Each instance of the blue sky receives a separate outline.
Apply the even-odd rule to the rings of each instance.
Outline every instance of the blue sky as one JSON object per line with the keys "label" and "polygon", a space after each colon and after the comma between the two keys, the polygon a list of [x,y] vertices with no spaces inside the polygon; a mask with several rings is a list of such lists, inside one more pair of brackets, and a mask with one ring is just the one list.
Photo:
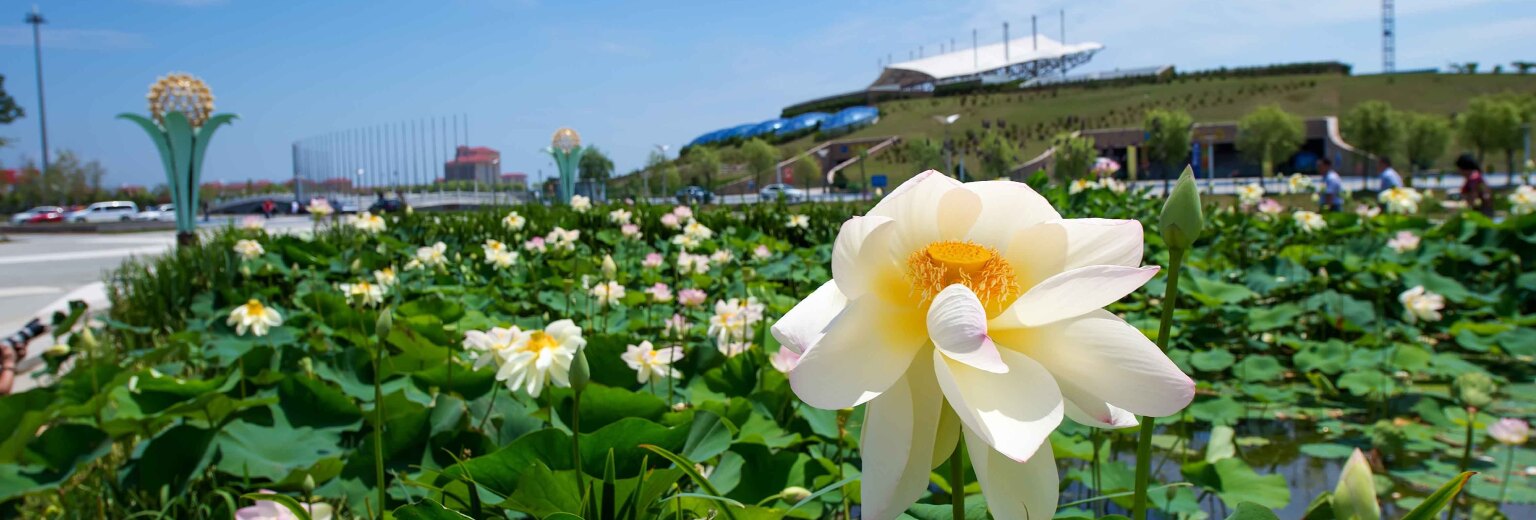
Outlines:
{"label": "blue sky", "polygon": [[[1185,69],[1311,60],[1342,60],[1365,72],[1379,70],[1379,2],[1372,0],[1094,0],[1034,2],[1014,0],[783,2],[653,2],[514,0],[343,0],[303,2],[280,0],[42,0],[50,144],[103,162],[110,184],[157,184],[163,177],[154,151],[139,129],[112,117],[123,111],[143,111],[147,85],[166,72],[186,71],[206,79],[217,96],[218,108],[243,117],[215,139],[205,166],[205,180],[289,179],[291,141],[328,132],[438,115],[469,113],[470,143],[501,149],[505,171],[551,172],[550,161],[538,151],[559,126],[570,126],[611,154],[621,172],[639,167],[654,144],[679,145],[710,129],[773,117],[786,104],[863,87],[878,74],[877,60],[891,53],[900,61],[920,44],[930,53],[953,38],[965,48],[975,27],[984,42],[1001,40],[1001,22],[1010,21],[1015,35],[1026,34],[1031,13],[1041,15],[1041,31],[1054,37],[1059,30],[1058,9],[1066,6],[1068,41],[1095,40],[1107,47],[1084,71],[1171,63]],[[1536,3],[1529,0],[1398,0],[1398,69],[1443,68],[1449,62],[1505,63],[1536,58]],[[12,2],[0,28],[0,73],[29,116],[0,130],[16,142],[0,151],[0,164],[10,167],[40,154],[30,28],[21,21],[28,6]]]}

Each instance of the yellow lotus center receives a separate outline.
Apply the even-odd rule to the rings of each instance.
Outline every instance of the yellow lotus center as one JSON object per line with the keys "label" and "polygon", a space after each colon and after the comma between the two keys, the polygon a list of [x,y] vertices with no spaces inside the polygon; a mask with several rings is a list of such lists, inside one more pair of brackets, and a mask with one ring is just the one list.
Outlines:
{"label": "yellow lotus center", "polygon": [[907,272],[913,293],[924,303],[928,302],[947,286],[958,283],[972,290],[982,303],[989,317],[997,315],[1019,295],[1020,291],[1014,268],[993,249],[967,241],[938,241],[930,244],[912,254],[908,259]]}
{"label": "yellow lotus center", "polygon": [[255,299],[251,299],[244,305],[246,314],[253,317],[258,317],[263,315],[265,311],[265,306]]}
{"label": "yellow lotus center", "polygon": [[525,348],[529,351],[537,354],[547,349],[556,348],[559,346],[559,342],[552,336],[543,331],[533,331],[530,335]]}

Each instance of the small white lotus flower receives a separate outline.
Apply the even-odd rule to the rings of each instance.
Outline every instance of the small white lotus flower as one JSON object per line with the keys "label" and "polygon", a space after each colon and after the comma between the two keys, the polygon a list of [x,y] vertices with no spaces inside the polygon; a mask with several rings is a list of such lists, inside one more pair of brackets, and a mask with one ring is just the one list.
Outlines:
{"label": "small white lotus flower", "polygon": [[511,211],[502,219],[502,223],[505,228],[511,231],[520,231],[526,226],[526,219],[517,212],[515,211]]}
{"label": "small white lotus flower", "polygon": [[1379,207],[1361,203],[1357,205],[1354,212],[1362,219],[1369,219],[1374,218],[1381,213],[1381,209]]}
{"label": "small white lotus flower", "polygon": [[1301,230],[1306,233],[1313,233],[1327,228],[1327,222],[1320,214],[1311,211],[1301,210],[1293,213],[1293,219]]}
{"label": "small white lotus flower", "polygon": [[793,229],[807,229],[809,226],[809,216],[802,214],[793,214],[788,217],[786,227]]}
{"label": "small white lotus flower", "polygon": [[241,224],[241,229],[252,231],[256,231],[263,230],[265,225],[264,219],[253,215],[243,218]]}
{"label": "small white lotus flower", "polygon": [[396,284],[397,280],[397,276],[393,266],[387,266],[381,269],[373,271],[375,283],[387,288]]}
{"label": "small white lotus flower", "polygon": [[234,244],[233,249],[236,253],[244,259],[248,260],[257,258],[265,253],[264,247],[258,242],[254,240],[245,239],[241,239]]}
{"label": "small white lotus flower", "polygon": [[1432,322],[1441,320],[1442,316],[1440,311],[1445,307],[1444,296],[1426,290],[1425,286],[1419,285],[1407,290],[1400,294],[1399,300],[1404,308],[1404,319],[1410,323],[1418,321]]}
{"label": "small white lotus flower", "polygon": [[660,216],[659,222],[665,227],[671,229],[679,229],[681,225],[679,217],[673,213],[668,213]]}
{"label": "small white lotus flower", "polygon": [[227,320],[227,325],[235,327],[237,335],[245,335],[248,329],[254,336],[265,336],[271,327],[281,326],[282,322],[282,317],[275,309],[265,306],[256,299],[251,299],[246,303],[236,307],[231,311]]}
{"label": "small white lotus flower", "polygon": [[651,295],[654,302],[661,303],[669,302],[673,300],[673,293],[665,283],[658,282],[651,287],[644,290]]}
{"label": "small white lotus flower", "polygon": [[694,255],[681,250],[677,256],[677,270],[679,274],[703,274],[708,272],[710,268],[710,258],[700,255]]}
{"label": "small white lotus flower", "polygon": [[1530,424],[1524,420],[1513,418],[1503,418],[1487,427],[1488,434],[1497,441],[1506,445],[1517,446],[1525,444],[1530,436]]}
{"label": "small white lotus flower", "polygon": [[486,331],[466,331],[463,343],[465,349],[474,361],[473,369],[478,370],[486,366],[501,360],[503,353],[510,350],[520,340],[524,333],[518,327],[514,326],[509,328],[496,327]]}
{"label": "small white lotus flower", "polygon": [[686,221],[691,219],[695,216],[690,206],[683,205],[679,205],[674,207],[670,213],[682,221]]}
{"label": "small white lotus flower", "polygon": [[633,239],[638,239],[644,235],[640,230],[639,226],[631,223],[627,223],[622,225],[620,229],[622,236]]}
{"label": "small white lotus flower", "polygon": [[618,306],[626,294],[625,288],[620,284],[615,281],[608,281],[597,284],[590,289],[589,293],[596,298],[596,301],[599,306]]}
{"label": "small white lotus flower", "polygon": [[438,267],[445,266],[447,262],[446,251],[446,245],[439,241],[430,246],[418,248],[413,258],[425,267]]}
{"label": "small white lotus flower", "polygon": [[570,200],[569,204],[572,209],[580,213],[586,213],[592,206],[590,198],[580,195],[573,195]]}
{"label": "small white lotus flower", "polygon": [[717,343],[717,350],[728,358],[732,358],[745,352],[755,346],[751,343],[746,341],[730,341]]}
{"label": "small white lotus flower", "polygon": [[1092,188],[1093,186],[1092,182],[1085,178],[1079,178],[1072,181],[1069,185],[1068,190],[1070,195],[1075,195]]}
{"label": "small white lotus flower", "polygon": [[1529,185],[1521,185],[1507,197],[1510,207],[1510,213],[1513,215],[1523,215],[1532,213],[1536,213],[1536,187]]}
{"label": "small white lotus flower", "polygon": [[1288,178],[1288,184],[1291,193],[1300,193],[1312,191],[1314,187],[1312,179],[1306,175],[1301,173],[1295,173]]}
{"label": "small white lotus flower", "polygon": [[[262,500],[257,500],[254,505],[239,509],[235,513],[234,520],[296,520],[297,518],[287,507],[274,501]],[[332,520],[334,513],[333,507],[326,503],[306,503],[300,502],[300,506],[306,511],[312,520]],[[266,494],[272,494],[272,491],[262,490]]]}
{"label": "small white lotus flower", "polygon": [[526,251],[533,252],[543,253],[547,251],[546,240],[542,237],[538,237],[536,236],[525,242],[523,247]]}
{"label": "small white lotus flower", "polygon": [[519,257],[517,252],[504,249],[486,252],[485,262],[499,268],[504,269],[514,265]]}
{"label": "small white lotus flower", "polygon": [[643,341],[638,345],[628,345],[625,353],[621,354],[621,359],[632,369],[637,371],[637,382],[644,384],[649,382],[653,378],[659,379],[666,378],[682,378],[682,373],[672,366],[674,362],[684,357],[683,349],[677,346],[655,349],[649,341]]}
{"label": "small white lotus flower", "polygon": [[530,396],[536,398],[548,383],[558,387],[570,387],[569,372],[573,358],[586,343],[581,330],[569,318],[550,323],[545,329],[530,331],[518,337],[511,348],[502,351],[500,365],[496,378],[512,390],[522,389]]}
{"label": "small white lotus flower", "polygon": [[1378,196],[1379,201],[1384,205],[1389,213],[1400,214],[1414,214],[1418,212],[1422,196],[1418,191],[1407,187],[1396,187],[1382,191]]}
{"label": "small white lotus flower", "polygon": [[306,208],[311,215],[318,218],[328,216],[334,213],[334,209],[327,200],[319,198],[310,199],[310,201]]}
{"label": "small white lotus flower", "polygon": [[1258,205],[1260,213],[1268,215],[1276,215],[1284,211],[1285,207],[1277,201],[1273,199],[1266,199]]}
{"label": "small white lotus flower", "polygon": [[1399,254],[1415,250],[1420,246],[1420,237],[1410,231],[1400,231],[1391,239],[1387,243],[1387,247]]}
{"label": "small white lotus flower", "polygon": [[346,297],[350,301],[358,305],[377,305],[383,302],[384,287],[378,284],[372,283],[365,280],[360,280],[351,284],[339,284],[338,288]]}
{"label": "small white lotus flower", "polygon": [[696,307],[703,304],[706,300],[707,296],[705,292],[696,288],[685,288],[677,292],[679,304],[689,307]]}
{"label": "small white lotus flower", "polygon": [[1255,206],[1261,202],[1266,192],[1262,185],[1255,183],[1249,183],[1249,184],[1239,187],[1237,191],[1239,202],[1242,207],[1251,207]]}
{"label": "small white lotus flower", "polygon": [[753,297],[745,301],[735,298],[727,300],[718,300],[715,304],[714,313],[711,317],[708,333],[715,338],[718,344],[744,341],[747,337],[751,327],[762,319],[764,306]]}
{"label": "small white lotus flower", "polygon": [[753,258],[760,260],[766,259],[771,257],[773,253],[766,245],[758,244],[753,250]]}
{"label": "small white lotus flower", "polygon": [[642,266],[651,269],[659,267],[664,263],[664,258],[660,253],[652,252],[647,254],[642,262]]}
{"label": "small white lotus flower", "polygon": [[729,249],[722,248],[710,255],[709,260],[717,265],[724,265],[730,263],[734,258],[733,254]]}
{"label": "small white lotus flower", "polygon": [[770,363],[773,368],[782,373],[787,374],[791,372],[799,362],[800,354],[789,348],[781,348],[770,358]]}
{"label": "small white lotus flower", "polygon": [[610,212],[608,216],[610,221],[615,224],[627,224],[631,223],[632,216],[631,212],[622,208],[618,208]]}
{"label": "small white lotus flower", "polygon": [[541,243],[546,244],[558,250],[566,251],[570,251],[574,250],[576,241],[580,238],[580,230],[567,230],[561,227],[554,227],[547,235]]}
{"label": "small white lotus flower", "polygon": [[376,215],[366,211],[363,211],[356,216],[352,223],[353,227],[358,230],[367,233],[372,234],[384,231],[387,227],[385,220],[380,215]]}
{"label": "small white lotus flower", "polygon": [[664,321],[664,326],[663,337],[681,338],[691,326],[681,314],[675,314]]}

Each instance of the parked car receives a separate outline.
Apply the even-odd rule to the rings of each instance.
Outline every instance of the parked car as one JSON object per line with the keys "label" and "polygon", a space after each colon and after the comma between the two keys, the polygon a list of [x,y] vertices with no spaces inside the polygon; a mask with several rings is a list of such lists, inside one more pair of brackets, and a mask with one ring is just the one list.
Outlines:
{"label": "parked car", "polygon": [[[13,225],[20,225],[28,223],[57,221],[61,220],[64,209],[58,206],[39,206],[12,215],[9,222]],[[40,217],[45,217],[50,214],[54,216],[55,220],[34,220]]]}
{"label": "parked car", "polygon": [[697,186],[689,186],[681,189],[676,192],[676,197],[679,203],[686,204],[702,203],[707,204],[712,203],[714,194],[704,188]]}
{"label": "parked car", "polygon": [[391,199],[380,199],[375,201],[367,210],[371,213],[378,214],[392,212],[401,212],[405,210],[407,205],[401,200],[396,197]]}
{"label": "parked car", "polygon": [[174,204],[161,204],[151,206],[133,216],[133,220],[138,221],[175,221],[175,217]]}
{"label": "parked car", "polygon": [[81,210],[70,213],[65,217],[65,221],[77,223],[88,223],[130,221],[139,211],[136,203],[129,201],[107,201],[94,203]]}
{"label": "parked car", "polygon": [[759,193],[761,200],[766,201],[782,200],[788,202],[800,202],[806,200],[807,195],[805,191],[786,184],[771,184],[762,188]]}
{"label": "parked car", "polygon": [[356,203],[345,201],[333,204],[336,214],[355,214],[359,212],[359,209]]}

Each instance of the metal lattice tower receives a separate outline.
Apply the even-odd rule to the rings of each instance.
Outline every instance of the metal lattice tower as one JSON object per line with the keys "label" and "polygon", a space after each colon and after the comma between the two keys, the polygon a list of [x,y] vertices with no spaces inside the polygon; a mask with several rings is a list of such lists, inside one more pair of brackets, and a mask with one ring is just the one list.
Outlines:
{"label": "metal lattice tower", "polygon": [[1382,0],[1382,48],[1383,72],[1388,73],[1395,72],[1395,27],[1394,4],[1393,0]]}

